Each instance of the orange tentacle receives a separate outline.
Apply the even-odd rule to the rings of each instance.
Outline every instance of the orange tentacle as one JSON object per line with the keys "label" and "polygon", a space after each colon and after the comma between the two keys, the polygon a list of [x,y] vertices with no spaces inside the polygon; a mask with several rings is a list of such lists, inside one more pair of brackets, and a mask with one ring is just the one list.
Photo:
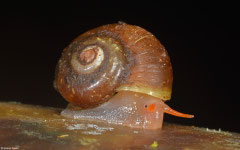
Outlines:
{"label": "orange tentacle", "polygon": [[169,105],[164,104],[164,112],[175,116],[187,118],[194,118],[194,115],[184,114],[174,110],[168,106]]}

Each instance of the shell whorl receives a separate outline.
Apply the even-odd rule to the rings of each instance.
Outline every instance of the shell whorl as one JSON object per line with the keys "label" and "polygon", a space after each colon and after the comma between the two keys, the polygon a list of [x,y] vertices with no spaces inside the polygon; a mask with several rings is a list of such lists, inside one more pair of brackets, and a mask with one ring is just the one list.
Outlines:
{"label": "shell whorl", "polygon": [[59,61],[56,70],[55,87],[62,95],[66,100],[75,105],[77,105],[83,108],[94,107],[106,101],[118,91],[125,90],[133,91],[148,94],[159,98],[163,100],[167,100],[171,98],[172,80],[173,80],[170,59],[166,51],[160,42],[149,32],[140,27],[121,23],[122,24],[112,24],[99,27],[91,30],[77,37],[69,46],[65,48]]}
{"label": "shell whorl", "polygon": [[102,48],[98,46],[90,46],[92,45],[88,46],[82,50],[81,50],[80,54],[79,52],[74,52],[70,61],[71,61],[70,63],[73,69],[80,74],[88,74],[93,72],[100,66],[104,59],[104,52]]}
{"label": "shell whorl", "polygon": [[123,48],[118,40],[113,38],[108,35],[102,35],[97,34],[92,36],[73,41],[68,47],[64,49],[62,56],[59,61],[56,73],[56,77],[57,87],[58,90],[66,100],[75,105],[78,105],[83,108],[93,107],[102,103],[110,97],[116,92],[116,88],[120,86],[124,82],[129,71],[129,66],[124,49]]}

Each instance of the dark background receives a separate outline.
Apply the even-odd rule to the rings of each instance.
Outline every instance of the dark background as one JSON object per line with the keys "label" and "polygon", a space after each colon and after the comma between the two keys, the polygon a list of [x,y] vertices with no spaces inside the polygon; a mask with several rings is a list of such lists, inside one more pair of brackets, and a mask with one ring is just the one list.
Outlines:
{"label": "dark background", "polygon": [[100,4],[90,5],[86,4],[82,5],[65,6],[59,7],[55,6],[47,7],[21,7],[15,8],[9,7],[0,12],[0,20],[0,101],[16,101],[28,104],[34,104],[46,106],[60,107],[64,108],[67,104],[61,96],[54,90],[53,85],[55,66],[60,56],[62,51],[75,37],[84,32],[95,27],[106,24],[115,23],[120,20],[130,24],[141,26],[154,34],[166,48],[170,56],[174,72],[174,82],[172,100],[166,103],[177,111],[196,115],[194,119],[189,119],[179,118],[168,115],[165,116],[165,121],[174,123],[219,129],[236,132],[240,132],[239,101],[238,93],[239,87],[237,71],[239,70],[238,60],[239,42],[239,12],[233,8],[183,8],[159,8],[159,4],[152,4],[132,5],[123,5],[101,6]]}

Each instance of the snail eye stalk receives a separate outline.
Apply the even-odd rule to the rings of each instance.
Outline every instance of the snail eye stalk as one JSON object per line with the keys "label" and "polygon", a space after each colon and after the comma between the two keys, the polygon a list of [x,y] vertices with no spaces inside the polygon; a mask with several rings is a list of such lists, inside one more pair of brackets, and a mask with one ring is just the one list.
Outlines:
{"label": "snail eye stalk", "polygon": [[178,117],[189,118],[194,118],[194,115],[184,114],[174,110],[168,106],[169,105],[164,104],[164,113],[167,113]]}

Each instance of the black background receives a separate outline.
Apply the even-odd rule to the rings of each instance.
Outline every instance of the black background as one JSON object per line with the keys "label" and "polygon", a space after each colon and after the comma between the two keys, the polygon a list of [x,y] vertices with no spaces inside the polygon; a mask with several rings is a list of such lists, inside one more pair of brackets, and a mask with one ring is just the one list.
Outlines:
{"label": "black background", "polygon": [[52,6],[46,7],[35,5],[36,6],[15,7],[9,6],[1,12],[0,21],[0,101],[16,101],[28,104],[34,104],[47,106],[60,107],[64,108],[67,104],[64,100],[54,89],[52,84],[54,77],[55,66],[60,56],[63,49],[78,35],[88,30],[101,25],[113,23],[120,21],[140,26],[153,33],[161,42],[166,48],[170,56],[174,72],[174,82],[172,100],[166,103],[177,111],[196,115],[194,119],[189,119],[179,118],[168,115],[164,116],[166,121],[174,123],[219,129],[236,132],[240,132],[239,101],[238,93],[239,91],[238,75],[239,47],[239,12],[235,9],[230,7],[220,8],[215,7],[207,8],[162,8],[156,3],[138,5],[132,4],[120,4],[119,6],[117,1],[114,5],[88,4],[74,4],[70,6]]}

